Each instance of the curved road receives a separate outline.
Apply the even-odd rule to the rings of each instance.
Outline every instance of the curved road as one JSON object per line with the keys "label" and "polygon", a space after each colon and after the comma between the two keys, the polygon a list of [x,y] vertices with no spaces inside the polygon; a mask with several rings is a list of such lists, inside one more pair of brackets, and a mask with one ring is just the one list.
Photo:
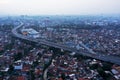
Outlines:
{"label": "curved road", "polygon": [[80,45],[85,48],[88,52],[89,53],[85,52],[82,52],[74,48],[67,47],[67,46],[56,43],[51,42],[44,40],[38,39],[40,40],[36,39],[33,39],[22,35],[17,32],[17,29],[25,25],[24,24],[24,23],[21,22],[21,24],[13,29],[12,32],[15,37],[20,38],[24,40],[26,40],[40,44],[51,46],[57,48],[58,48],[69,51],[74,52],[78,54],[86,56],[100,60],[112,63],[119,65],[120,65],[120,57],[113,56],[104,54],[97,54],[94,52],[89,48],[81,42]]}

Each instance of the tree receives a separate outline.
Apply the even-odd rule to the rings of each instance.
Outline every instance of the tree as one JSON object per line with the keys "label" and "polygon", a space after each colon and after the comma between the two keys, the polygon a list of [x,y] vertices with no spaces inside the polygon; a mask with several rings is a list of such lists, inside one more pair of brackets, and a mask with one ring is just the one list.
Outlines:
{"label": "tree", "polygon": [[22,53],[18,52],[20,53],[15,54],[14,57],[15,61],[20,60],[22,57]]}
{"label": "tree", "polygon": [[11,74],[14,70],[14,66],[12,65],[10,65],[9,68],[8,73]]}

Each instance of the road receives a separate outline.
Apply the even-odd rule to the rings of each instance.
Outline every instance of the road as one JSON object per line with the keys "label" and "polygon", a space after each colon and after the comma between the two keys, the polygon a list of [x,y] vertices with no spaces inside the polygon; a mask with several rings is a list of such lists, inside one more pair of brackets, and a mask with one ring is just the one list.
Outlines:
{"label": "road", "polygon": [[33,39],[22,35],[17,32],[17,29],[23,26],[25,24],[21,22],[21,24],[13,29],[12,32],[14,36],[20,38],[24,40],[26,40],[40,44],[41,44],[53,47],[58,48],[69,51],[74,52],[78,54],[86,56],[100,60],[107,62],[113,63],[119,65],[120,65],[120,57],[112,56],[113,55],[101,54],[96,54],[96,53],[92,51],[93,50],[89,48],[81,42],[80,45],[85,48],[88,52],[81,52],[81,51],[74,48],[71,48],[67,46],[52,42],[46,41],[47,40],[37,39]]}

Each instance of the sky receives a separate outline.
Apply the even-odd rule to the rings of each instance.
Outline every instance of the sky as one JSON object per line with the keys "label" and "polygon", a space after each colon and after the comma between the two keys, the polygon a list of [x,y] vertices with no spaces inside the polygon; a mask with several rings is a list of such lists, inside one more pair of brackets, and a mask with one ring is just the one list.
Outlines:
{"label": "sky", "polygon": [[93,14],[120,14],[120,0],[0,0],[0,15],[82,15],[86,14],[84,15]]}

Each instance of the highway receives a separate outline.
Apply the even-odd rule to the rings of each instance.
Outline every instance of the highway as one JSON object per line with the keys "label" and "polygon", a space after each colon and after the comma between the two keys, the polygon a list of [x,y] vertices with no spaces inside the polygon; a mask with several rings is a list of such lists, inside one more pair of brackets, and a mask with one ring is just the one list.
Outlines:
{"label": "highway", "polygon": [[113,55],[102,54],[98,54],[93,51],[91,51],[93,50],[89,48],[81,42],[80,43],[80,44],[84,49],[88,51],[89,52],[83,52],[85,51],[81,52],[81,51],[74,48],[71,48],[65,45],[57,44],[59,43],[50,42],[45,40],[39,39],[34,39],[29,37],[23,36],[23,35],[18,33],[17,30],[19,28],[25,25],[24,24],[24,23],[21,22],[21,24],[13,29],[12,32],[15,37],[20,38],[24,40],[26,40],[40,44],[41,44],[53,47],[58,48],[69,51],[74,52],[78,54],[86,56],[97,59],[103,61],[113,63],[119,65],[120,65],[120,57],[112,56]]}

